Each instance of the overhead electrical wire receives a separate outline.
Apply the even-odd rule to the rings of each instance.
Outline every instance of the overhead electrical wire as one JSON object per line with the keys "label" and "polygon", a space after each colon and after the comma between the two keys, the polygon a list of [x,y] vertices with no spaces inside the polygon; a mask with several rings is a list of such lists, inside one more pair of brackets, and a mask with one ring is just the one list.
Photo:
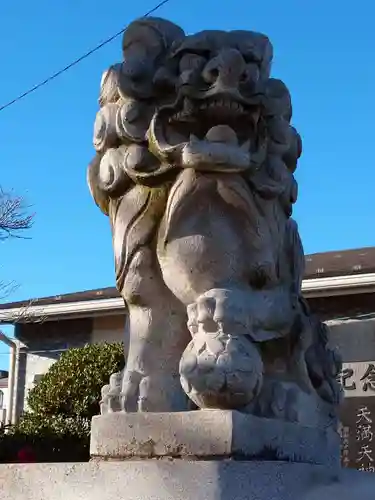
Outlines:
{"label": "overhead electrical wire", "polygon": [[[49,353],[62,353],[74,348],[73,346],[69,348],[52,349],[32,350],[28,350],[28,349],[24,347],[20,349],[20,354],[29,355],[35,355]],[[9,355],[9,352],[0,352],[0,355]],[[79,346],[82,347],[84,346]]]}
{"label": "overhead electrical wire", "polygon": [[[119,31],[99,44],[88,51],[81,56],[70,63],[66,66],[51,75],[44,80],[32,87],[27,90],[10,101],[6,103],[0,107],[0,112],[8,108],[14,104],[21,100],[52,81],[84,60],[118,37],[123,34],[127,27],[125,27]],[[147,17],[153,13],[171,0],[163,0],[141,17]]]}

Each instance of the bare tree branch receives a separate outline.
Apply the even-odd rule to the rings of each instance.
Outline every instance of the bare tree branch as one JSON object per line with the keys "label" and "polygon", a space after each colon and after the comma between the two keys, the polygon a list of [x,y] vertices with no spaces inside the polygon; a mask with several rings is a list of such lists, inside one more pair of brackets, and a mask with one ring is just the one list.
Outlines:
{"label": "bare tree branch", "polygon": [[[25,204],[23,198],[15,195],[12,191],[8,192],[4,191],[0,185],[0,241],[2,241],[12,237],[15,238],[25,238],[24,231],[30,229],[33,223],[34,215],[28,213],[28,208]],[[7,297],[17,289],[18,285],[13,281],[6,282],[0,280],[0,301]],[[21,311],[20,318],[21,321],[25,321],[26,317],[26,309]]]}
{"label": "bare tree branch", "polygon": [[43,323],[48,320],[48,315],[45,314],[43,306],[38,307],[37,302],[39,301],[31,299],[21,307],[16,307],[12,309],[6,309],[0,310],[0,322],[3,323],[13,324],[20,323]]}
{"label": "bare tree branch", "polygon": [[12,317],[13,322],[22,323],[43,323],[47,320],[47,316],[43,312],[43,307],[39,307],[35,314],[31,314],[31,307],[37,305],[35,299],[30,299],[27,304],[20,308],[20,310],[15,314]]}
{"label": "bare tree branch", "polygon": [[21,233],[31,228],[33,224],[34,214],[28,215],[27,212],[27,206],[25,206],[24,199],[11,193],[5,192],[0,186],[0,240],[4,240],[10,237],[21,238],[25,238],[25,236]]}
{"label": "bare tree branch", "polygon": [[3,300],[17,290],[19,286],[16,282],[12,281],[7,282],[3,281],[0,280],[0,301]]}

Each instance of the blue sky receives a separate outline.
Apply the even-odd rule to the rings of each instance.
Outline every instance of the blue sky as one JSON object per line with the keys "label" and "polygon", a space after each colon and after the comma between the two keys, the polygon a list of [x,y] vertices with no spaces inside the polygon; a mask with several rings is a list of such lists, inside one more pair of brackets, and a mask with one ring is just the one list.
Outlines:
{"label": "blue sky", "polygon": [[[295,212],[307,253],[375,245],[374,219],[375,165],[372,155],[375,75],[375,3],[371,0],[343,1],[269,0],[265,2],[203,0],[171,0],[156,13],[178,23],[189,33],[205,29],[249,29],[264,32],[270,37],[275,49],[273,75],[283,79],[290,88],[294,104],[294,122],[303,137],[304,151],[297,173],[300,190]],[[9,240],[1,244],[0,277],[4,280],[14,280],[21,285],[9,301],[113,285],[114,279],[111,239],[108,222],[91,200],[86,184],[86,167],[93,154],[91,139],[101,73],[107,66],[121,59],[121,40],[117,39],[47,86],[0,113],[1,163],[0,185],[26,197],[36,213],[35,226],[30,233],[31,240]],[[97,0],[33,1],[16,0],[1,3],[0,58],[1,62],[0,105],[67,64],[154,6],[155,0],[136,2],[111,2],[110,6]]]}

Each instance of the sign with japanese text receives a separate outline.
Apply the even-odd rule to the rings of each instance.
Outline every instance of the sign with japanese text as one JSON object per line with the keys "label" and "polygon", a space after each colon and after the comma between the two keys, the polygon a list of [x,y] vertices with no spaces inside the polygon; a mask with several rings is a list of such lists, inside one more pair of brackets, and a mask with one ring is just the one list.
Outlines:
{"label": "sign with japanese text", "polygon": [[346,398],[355,397],[368,397],[375,396],[375,361],[370,361],[368,362],[344,363],[342,371],[339,376],[339,380],[344,390]]}
{"label": "sign with japanese text", "polygon": [[375,397],[370,397],[375,395],[375,361],[362,362],[344,363],[342,371],[338,379],[344,390],[345,399],[340,410],[340,424],[339,431],[341,435],[341,457],[343,467],[348,467],[375,473]]}
{"label": "sign with japanese text", "polygon": [[341,458],[343,467],[348,467],[371,472],[375,472],[375,428],[374,424],[375,418],[375,398],[362,397],[353,399],[355,398],[345,400],[341,412],[341,424],[339,429],[341,436]]}

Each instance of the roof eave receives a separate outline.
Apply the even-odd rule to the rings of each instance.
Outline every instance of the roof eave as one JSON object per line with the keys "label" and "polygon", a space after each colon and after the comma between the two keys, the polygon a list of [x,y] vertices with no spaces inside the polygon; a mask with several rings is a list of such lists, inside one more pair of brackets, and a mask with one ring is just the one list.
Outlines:
{"label": "roof eave", "polygon": [[63,319],[75,319],[85,317],[93,317],[98,316],[113,315],[115,311],[122,312],[125,308],[123,299],[119,297],[120,298],[101,299],[44,305],[40,306],[32,305],[26,308],[22,307],[18,307],[0,310],[0,324],[14,324],[19,323],[42,322]]}
{"label": "roof eave", "polygon": [[[9,324],[50,321],[60,319],[73,319],[85,317],[90,317],[110,315],[123,312],[125,308],[123,299],[120,297],[115,298],[111,298],[50,304],[42,306],[32,305],[27,308],[12,308],[0,310],[0,324]],[[367,273],[369,274],[353,275],[307,279],[302,282],[302,291],[305,298],[325,297],[375,292],[375,273]]]}
{"label": "roof eave", "polygon": [[302,284],[302,290],[303,294],[306,298],[325,297],[343,295],[347,295],[367,293],[375,293],[375,273],[367,273],[365,274],[348,275],[342,276],[328,277],[308,279],[304,280]]}

